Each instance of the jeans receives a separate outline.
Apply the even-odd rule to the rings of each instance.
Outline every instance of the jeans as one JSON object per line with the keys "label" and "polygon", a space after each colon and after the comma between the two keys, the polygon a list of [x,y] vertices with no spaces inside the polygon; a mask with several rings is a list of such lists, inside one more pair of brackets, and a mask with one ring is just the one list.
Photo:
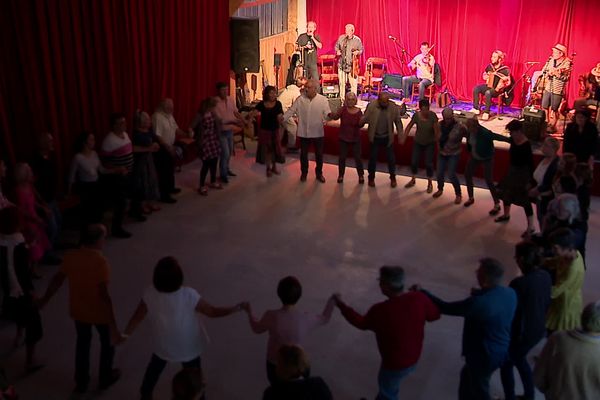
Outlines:
{"label": "jeans", "polygon": [[154,159],[157,175],[159,187],[159,190],[161,198],[166,198],[170,197],[172,192],[175,187],[175,180],[174,176],[175,168],[175,162],[173,156],[165,148],[161,147],[158,152],[155,153]]}
{"label": "jeans", "polygon": [[92,332],[92,327],[94,325],[99,335],[101,347],[100,354],[99,380],[101,383],[109,380],[112,374],[114,354],[115,352],[114,347],[111,342],[110,331],[108,324],[92,324],[76,321],[75,322],[77,336],[76,343],[75,378],[77,387],[81,389],[87,389],[90,379],[89,373],[90,365],[90,355]]}
{"label": "jeans", "polygon": [[345,173],[346,161],[348,149],[351,145],[358,175],[363,177],[364,173],[361,157],[361,145],[360,141],[352,143],[340,140],[340,152],[338,166],[339,172],[339,176],[343,177]]}
{"label": "jeans", "polygon": [[516,367],[521,378],[524,390],[524,397],[528,399],[533,399],[535,395],[533,376],[532,370],[526,358],[529,352],[537,343],[530,344],[518,343],[515,345],[511,345],[511,349],[509,354],[509,358],[501,368],[501,378],[505,396],[505,400],[515,400],[514,381],[513,367]]}
{"label": "jeans", "polygon": [[304,137],[300,137],[301,152],[300,155],[301,167],[301,171],[302,175],[306,175],[308,172],[308,150],[311,143],[314,143],[316,165],[315,170],[316,176],[322,176],[323,160],[324,137],[308,138]]}
{"label": "jeans", "polygon": [[[162,359],[153,353],[151,359],[146,369],[143,379],[140,391],[142,398],[150,398],[159,378],[167,363],[167,361]],[[192,368],[201,368],[201,360],[199,356],[189,361],[182,362],[183,369]]]}
{"label": "jeans", "polygon": [[206,177],[210,170],[210,182],[215,184],[216,180],[216,172],[217,168],[218,158],[211,158],[202,161],[202,168],[201,166],[199,185],[201,189],[205,185]]}
{"label": "jeans", "polygon": [[435,143],[432,143],[425,145],[418,144],[415,140],[413,147],[411,158],[411,171],[413,175],[417,175],[421,153],[425,151],[425,162],[427,177],[429,178],[433,177],[433,160],[435,147]]}
{"label": "jeans", "polygon": [[230,130],[225,130],[220,133],[219,137],[221,149],[221,153],[219,162],[220,174],[221,179],[227,181],[228,179],[229,164],[232,151],[233,151],[233,132]]}
{"label": "jeans", "polygon": [[491,366],[472,366],[465,364],[462,369],[460,374],[459,391],[458,400],[491,400],[489,385],[491,377],[495,369]]}
{"label": "jeans", "polygon": [[399,387],[402,380],[412,372],[415,370],[415,365],[399,370],[388,370],[380,368],[378,375],[378,379],[379,391],[375,400],[398,400]]}
{"label": "jeans", "polygon": [[412,98],[412,87],[414,83],[419,83],[419,100],[424,98],[425,89],[433,83],[428,79],[420,79],[413,75],[414,76],[407,76],[402,78],[403,93],[405,98]]}
{"label": "jeans", "polygon": [[478,160],[472,157],[469,160],[465,169],[465,179],[469,198],[474,198],[474,193],[473,176],[474,172],[479,165],[483,163],[484,169],[484,176],[485,180],[495,204],[499,203],[499,197],[495,186],[493,180],[492,176],[493,170],[493,158],[486,160]]}
{"label": "jeans", "polygon": [[484,94],[485,98],[485,111],[490,112],[492,102],[492,98],[498,96],[498,93],[494,89],[489,87],[485,84],[476,86],[473,90],[473,107],[476,109],[480,109],[479,98],[479,94]]}
{"label": "jeans", "polygon": [[122,229],[123,225],[124,216],[127,204],[128,176],[123,176],[119,174],[106,174],[101,178],[102,186],[102,192],[108,197],[108,201],[113,209],[112,226],[111,228],[113,232]]}
{"label": "jeans", "polygon": [[445,173],[447,169],[450,181],[453,185],[456,196],[461,196],[461,189],[459,180],[456,173],[456,169],[460,158],[460,154],[454,155],[445,155],[439,154],[438,158],[437,173],[437,178],[438,190],[442,191],[444,187],[445,179]]}
{"label": "jeans", "polygon": [[389,141],[389,136],[383,137],[374,137],[373,141],[370,146],[370,155],[368,165],[368,169],[369,179],[374,179],[376,170],[378,151],[380,147],[385,147],[390,178],[395,178],[395,171],[396,167],[395,160],[395,155],[394,151],[393,144],[388,145]]}

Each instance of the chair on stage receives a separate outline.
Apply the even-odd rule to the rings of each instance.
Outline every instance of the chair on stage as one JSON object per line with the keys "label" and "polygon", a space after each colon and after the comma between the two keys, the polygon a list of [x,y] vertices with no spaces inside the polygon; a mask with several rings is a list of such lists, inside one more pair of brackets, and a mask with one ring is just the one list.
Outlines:
{"label": "chair on stage", "polygon": [[387,58],[371,57],[366,62],[365,74],[362,80],[362,85],[361,94],[368,93],[368,98],[374,91],[378,95],[380,94],[382,87],[383,78],[386,73],[387,69]]}
{"label": "chair on stage", "polygon": [[337,61],[335,55],[322,55],[318,57],[318,62],[320,70],[320,83],[321,87],[328,85],[332,85],[339,84],[339,80],[337,72]]}
{"label": "chair on stage", "polygon": [[[428,86],[425,90],[424,97],[428,99],[431,105],[435,100],[435,91],[436,93],[435,86],[436,86],[433,82],[432,84]],[[417,100],[419,97],[419,88],[420,82],[417,82],[412,84],[411,103],[416,96]]]}

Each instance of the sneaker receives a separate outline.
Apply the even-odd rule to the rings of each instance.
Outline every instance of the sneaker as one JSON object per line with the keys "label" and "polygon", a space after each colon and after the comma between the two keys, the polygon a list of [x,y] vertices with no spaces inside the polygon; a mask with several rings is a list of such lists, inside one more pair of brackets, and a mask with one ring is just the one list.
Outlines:
{"label": "sneaker", "polygon": [[443,190],[438,190],[433,194],[433,198],[438,198],[442,196],[443,192]]}
{"label": "sneaker", "polygon": [[499,204],[495,204],[492,210],[489,211],[489,215],[491,216],[495,216],[495,215],[499,214],[500,210],[500,206]]}
{"label": "sneaker", "polygon": [[339,176],[337,179],[337,183],[343,183],[343,176]]}
{"label": "sneaker", "polygon": [[463,203],[464,207],[469,207],[474,204],[474,198],[469,198],[464,204]]}
{"label": "sneaker", "polygon": [[412,178],[405,186],[405,188],[410,188],[414,186],[415,186],[416,182],[415,178]]}
{"label": "sneaker", "polygon": [[238,175],[236,174],[230,170],[229,169],[227,173],[228,175],[229,176],[234,177]]}
{"label": "sneaker", "polygon": [[491,115],[487,112],[484,112],[481,119],[484,121],[485,121],[489,120],[490,116]]}
{"label": "sneaker", "polygon": [[480,110],[475,108],[470,108],[472,109],[468,110],[468,112],[473,113],[476,115],[479,115],[480,114]]}
{"label": "sneaker", "polygon": [[371,187],[375,187],[375,183],[374,178],[368,178],[368,186]]}
{"label": "sneaker", "polygon": [[206,186],[204,186],[198,189],[198,194],[202,195],[203,196],[207,196],[208,194],[208,187]]}
{"label": "sneaker", "polygon": [[458,204],[457,205],[461,204],[462,200],[462,196],[461,195],[457,195],[455,198],[454,204]]}
{"label": "sneaker", "polygon": [[323,175],[318,175],[316,178],[316,180],[322,183],[325,183],[326,181],[326,180]]}
{"label": "sneaker", "polygon": [[113,369],[110,376],[106,378],[101,380],[99,384],[98,389],[102,391],[107,389],[119,380],[121,376],[121,371],[118,369]]}
{"label": "sneaker", "polygon": [[428,183],[427,189],[427,193],[432,193],[433,189],[432,183],[430,180]]}

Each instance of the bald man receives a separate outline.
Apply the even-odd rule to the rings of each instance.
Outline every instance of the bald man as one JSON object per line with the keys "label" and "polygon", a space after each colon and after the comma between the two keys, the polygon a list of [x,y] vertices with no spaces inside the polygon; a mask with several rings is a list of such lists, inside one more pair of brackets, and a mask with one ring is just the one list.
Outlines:
{"label": "bald man", "polygon": [[396,169],[395,157],[393,145],[394,141],[394,135],[397,133],[402,135],[400,142],[403,144],[406,138],[403,133],[403,127],[400,108],[394,103],[390,101],[389,94],[382,92],[376,101],[370,102],[360,122],[361,126],[368,123],[368,134],[370,145],[370,156],[368,166],[368,184],[371,188],[375,186],[375,176],[378,152],[380,147],[384,147],[386,151],[388,167],[392,189],[397,186],[395,175]]}
{"label": "bald man", "polygon": [[299,35],[296,42],[297,45],[302,54],[305,72],[305,78],[310,79],[319,80],[319,77],[317,65],[317,51],[322,48],[322,44],[320,36],[316,34],[317,24],[313,21],[309,21],[306,28],[306,32]]}
{"label": "bald man", "polygon": [[347,24],[345,27],[345,33],[339,37],[335,45],[336,54],[339,56],[338,67],[338,72],[340,91],[340,96],[342,100],[345,98],[347,82],[349,82],[350,86],[350,91],[357,94],[357,85],[358,77],[352,75],[353,56],[362,54],[364,49],[361,39],[354,34],[356,28],[351,24]]}

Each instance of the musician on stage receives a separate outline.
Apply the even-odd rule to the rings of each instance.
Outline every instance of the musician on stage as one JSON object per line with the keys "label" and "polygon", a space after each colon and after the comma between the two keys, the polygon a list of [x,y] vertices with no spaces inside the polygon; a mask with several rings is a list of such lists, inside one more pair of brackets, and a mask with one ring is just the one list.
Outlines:
{"label": "musician on stage", "polygon": [[502,65],[506,54],[499,50],[495,50],[491,56],[491,63],[487,65],[483,73],[482,78],[486,83],[474,87],[473,92],[473,109],[470,111],[478,115],[481,112],[479,98],[480,94],[485,95],[485,110],[482,116],[482,120],[488,120],[490,115],[492,98],[500,95],[511,85],[510,70],[506,65]]}
{"label": "musician on stage", "polygon": [[358,76],[353,73],[353,57],[359,57],[363,52],[363,45],[361,40],[358,36],[354,35],[355,29],[354,25],[348,23],[345,27],[345,33],[339,37],[335,45],[336,54],[339,56],[338,67],[338,74],[341,100],[344,100],[346,92],[346,85],[349,81],[351,89],[351,92],[357,94],[357,88]]}
{"label": "musician on stage", "polygon": [[598,105],[600,102],[600,63],[598,63],[590,72],[589,74],[584,74],[579,77],[579,98],[574,103],[574,108],[577,110],[583,108],[585,108],[590,105]]}
{"label": "musician on stage", "polygon": [[414,83],[419,83],[419,100],[423,99],[426,88],[433,84],[434,78],[434,73],[435,59],[430,53],[432,47],[430,47],[428,42],[421,42],[420,49],[421,53],[415,56],[407,66],[412,70],[416,70],[416,75],[402,77],[402,83],[405,102],[409,103],[412,92],[412,87]]}
{"label": "musician on stage", "polygon": [[317,49],[321,49],[323,47],[320,36],[315,33],[317,25],[314,21],[309,21],[306,28],[306,32],[299,35],[296,42],[299,50],[302,54],[302,60],[306,73],[305,78],[319,81],[319,76],[317,66]]}
{"label": "musician on stage", "polygon": [[549,125],[551,120],[550,115],[550,111],[554,111],[554,118],[551,127],[555,128],[559,117],[558,110],[565,95],[566,87],[571,74],[572,66],[571,60],[567,56],[567,47],[561,44],[556,44],[552,49],[552,54],[546,63],[542,71],[544,82],[544,87],[542,97],[542,108],[546,110],[547,118]]}

